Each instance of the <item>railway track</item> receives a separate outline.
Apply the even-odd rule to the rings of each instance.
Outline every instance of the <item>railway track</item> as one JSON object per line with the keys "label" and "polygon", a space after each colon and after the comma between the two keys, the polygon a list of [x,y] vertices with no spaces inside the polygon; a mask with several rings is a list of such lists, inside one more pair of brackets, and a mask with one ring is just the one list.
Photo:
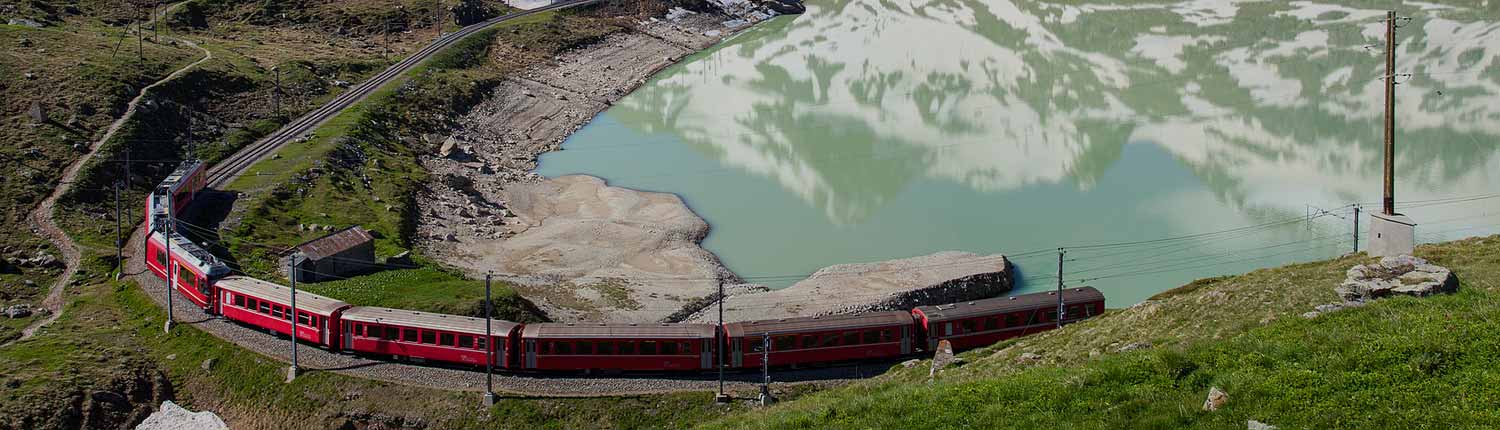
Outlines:
{"label": "railway track", "polygon": [[270,135],[251,144],[210,168],[208,172],[208,187],[222,189],[250,167],[287,144],[311,132],[324,123],[425,61],[458,41],[495,25],[511,20],[550,11],[564,9],[596,3],[603,0],[569,0],[538,8],[497,17],[464,27],[458,31],[444,35],[422,49],[339,95],[329,102],[289,123]]}

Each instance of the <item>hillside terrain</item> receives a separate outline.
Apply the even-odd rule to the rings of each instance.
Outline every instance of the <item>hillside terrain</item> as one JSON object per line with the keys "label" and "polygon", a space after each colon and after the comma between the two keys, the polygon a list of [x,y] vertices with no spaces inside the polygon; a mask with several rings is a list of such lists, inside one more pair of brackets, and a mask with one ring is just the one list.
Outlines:
{"label": "hillside terrain", "polygon": [[[772,407],[704,424],[700,428],[1243,428],[1250,419],[1284,428],[1489,428],[1500,416],[1500,365],[1493,358],[1500,350],[1500,277],[1500,235],[1419,247],[1417,255],[1452,269],[1462,283],[1458,294],[1425,298],[1395,298],[1308,318],[1300,316],[1318,305],[1340,301],[1333,292],[1348,268],[1371,260],[1362,254],[1193,282],[1136,305],[1054,331],[961,354],[966,363],[929,378],[929,361],[873,379]],[[1212,387],[1228,394],[1226,406],[1212,413],[1201,408]]]}

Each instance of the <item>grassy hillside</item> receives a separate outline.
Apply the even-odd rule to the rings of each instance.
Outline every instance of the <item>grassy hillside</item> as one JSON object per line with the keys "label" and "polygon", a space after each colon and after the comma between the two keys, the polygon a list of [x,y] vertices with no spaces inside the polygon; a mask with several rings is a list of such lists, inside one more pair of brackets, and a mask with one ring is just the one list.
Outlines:
{"label": "grassy hillside", "polygon": [[[1460,294],[1424,299],[1398,298],[1307,319],[1298,316],[1316,305],[1338,301],[1332,292],[1347,268],[1370,259],[1360,256],[1258,271],[1243,275],[1203,280],[1161,294],[1141,304],[1053,332],[964,354],[969,364],[942,372],[934,381],[927,378],[927,363],[846,387],[700,426],[710,428],[1241,428],[1251,419],[1287,428],[1488,428],[1500,419],[1500,364],[1494,358],[1500,351],[1500,236],[1494,236],[1420,247],[1417,254],[1453,269],[1461,281]],[[1228,406],[1213,413],[1200,410],[1210,386],[1228,392]]]}

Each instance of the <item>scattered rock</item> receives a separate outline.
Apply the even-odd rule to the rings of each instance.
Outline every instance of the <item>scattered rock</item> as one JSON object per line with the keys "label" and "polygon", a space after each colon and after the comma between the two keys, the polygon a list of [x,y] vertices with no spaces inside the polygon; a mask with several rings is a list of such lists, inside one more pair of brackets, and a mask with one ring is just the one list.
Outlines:
{"label": "scattered rock", "polygon": [[160,409],[146,418],[141,424],[137,426],[135,430],[223,430],[229,428],[222,419],[212,412],[204,411],[195,413],[187,410],[170,401],[164,401]]}
{"label": "scattered rock", "polygon": [[406,268],[412,268],[416,267],[412,258],[410,251],[403,251],[403,252],[387,258],[385,265]]}
{"label": "scattered rock", "polygon": [[1223,407],[1227,403],[1228,399],[1227,393],[1224,392],[1217,387],[1211,387],[1207,397],[1203,405],[1203,410],[1208,411],[1215,411]]}
{"label": "scattered rock", "polygon": [[1022,363],[1026,363],[1035,362],[1041,360],[1043,356],[1033,353],[1029,352],[1025,352],[1017,357],[1017,362]]}
{"label": "scattered rock", "polygon": [[951,343],[946,339],[940,341],[934,354],[930,371],[928,376],[933,377],[941,370],[953,364],[955,360],[953,349]]}
{"label": "scattered rock", "polygon": [[1264,423],[1254,420],[1247,420],[1247,430],[1277,430],[1277,427],[1269,424]]}
{"label": "scattered rock", "polygon": [[213,358],[208,358],[203,361],[200,366],[201,369],[206,372],[211,370],[216,363],[216,360]]}
{"label": "scattered rock", "polygon": [[1151,347],[1153,345],[1149,342],[1134,342],[1136,343],[1131,343],[1119,348],[1116,352],[1128,352]]}
{"label": "scattered rock", "polygon": [[24,18],[11,18],[7,21],[7,25],[22,26],[33,28],[42,28],[46,26],[39,22]]}
{"label": "scattered rock", "polygon": [[912,359],[902,362],[901,365],[904,368],[911,368],[915,366],[920,363],[920,359]]}
{"label": "scattered rock", "polygon": [[175,354],[170,354],[165,358],[168,360],[176,360],[174,359],[178,356]]}
{"label": "scattered rock", "polygon": [[1306,319],[1312,319],[1317,317],[1322,313],[1315,311],[1308,311],[1310,312],[1303,313],[1301,316]]}
{"label": "scattered rock", "polygon": [[29,305],[25,304],[18,304],[9,307],[5,311],[6,316],[12,319],[29,317],[32,313]]}

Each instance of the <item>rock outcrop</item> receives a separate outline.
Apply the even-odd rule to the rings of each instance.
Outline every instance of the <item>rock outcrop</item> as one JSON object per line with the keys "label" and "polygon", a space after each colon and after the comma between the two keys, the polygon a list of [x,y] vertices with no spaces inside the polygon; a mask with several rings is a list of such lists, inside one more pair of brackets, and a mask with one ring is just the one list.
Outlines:
{"label": "rock outcrop", "polygon": [[[730,295],[725,304],[725,321],[735,321],[843,314],[872,311],[907,310],[917,306],[958,302],[993,297],[1009,291],[1012,285],[1008,261],[1001,255],[982,256],[968,252],[946,251],[930,255],[872,263],[842,264],[821,269],[808,278],[784,289],[743,295]],[[717,306],[710,305],[687,320],[700,322],[717,321]]]}

